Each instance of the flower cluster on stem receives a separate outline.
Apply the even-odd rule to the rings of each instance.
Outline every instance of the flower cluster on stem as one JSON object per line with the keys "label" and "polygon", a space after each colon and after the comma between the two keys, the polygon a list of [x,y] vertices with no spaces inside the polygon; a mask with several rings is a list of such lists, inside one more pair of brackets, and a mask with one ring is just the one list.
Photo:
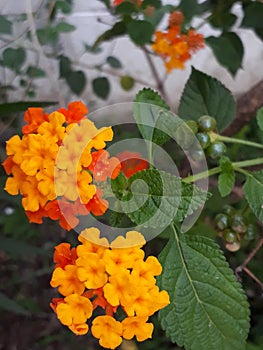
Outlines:
{"label": "flower cluster on stem", "polygon": [[[50,283],[52,287],[57,287],[63,298],[52,299],[51,306],[56,313],[59,320],[77,335],[82,335],[87,333],[89,329],[87,322],[92,317],[91,330],[92,335],[99,339],[100,345],[106,348],[113,349],[120,345],[123,339],[131,339],[135,336],[139,342],[152,337],[153,324],[148,322],[148,318],[160,309],[169,304],[169,297],[166,291],[160,291],[156,284],[155,276],[161,275],[162,268],[157,258],[149,255],[146,260],[142,246],[146,243],[143,237],[139,232],[133,231],[127,232],[125,237],[119,236],[109,244],[106,238],[100,238],[100,232],[96,227],[83,230],[79,237],[81,244],[74,248],[70,249],[70,244],[62,243],[55,248],[54,260],[56,266]],[[117,316],[117,309],[119,315],[121,309],[123,315],[119,320]],[[99,314],[94,310],[99,309]]]}

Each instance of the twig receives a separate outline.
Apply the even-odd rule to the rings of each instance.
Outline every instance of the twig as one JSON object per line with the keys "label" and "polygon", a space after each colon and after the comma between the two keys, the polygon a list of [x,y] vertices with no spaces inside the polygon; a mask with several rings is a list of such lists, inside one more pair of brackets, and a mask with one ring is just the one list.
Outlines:
{"label": "twig", "polygon": [[246,267],[244,267],[243,270],[257,283],[261,288],[263,291],[263,284],[250,270]]}
{"label": "twig", "polygon": [[35,24],[32,12],[31,0],[26,0],[26,11],[27,17],[29,24],[29,28],[32,41],[33,44],[40,58],[44,61],[45,67],[46,72],[51,84],[55,89],[58,97],[59,103],[62,107],[65,103],[65,102],[60,92],[60,88],[55,76],[50,67],[49,62],[42,48],[37,36]]}
{"label": "twig", "polygon": [[[118,71],[114,71],[109,69],[98,66],[92,66],[85,63],[79,62],[73,62],[74,65],[90,70],[96,70],[109,75],[114,76],[121,78],[124,74]],[[149,85],[149,83],[141,79],[133,77],[133,78],[137,83],[142,85],[145,86],[145,85],[150,86],[154,88],[156,86],[153,86]]]}
{"label": "twig", "polygon": [[263,284],[247,267],[248,264],[256,254],[263,244],[263,238],[261,238],[258,242],[256,246],[250,253],[241,265],[236,268],[235,271],[236,276],[240,279],[239,272],[240,274],[243,270],[244,271],[253,279],[259,284],[262,289],[263,289]]}
{"label": "twig", "polygon": [[154,64],[151,56],[148,51],[145,47],[142,47],[142,49],[144,53],[151,70],[154,78],[157,84],[157,88],[160,93],[166,102],[167,100],[168,102],[168,98],[165,90],[163,81],[160,78],[156,68]]}

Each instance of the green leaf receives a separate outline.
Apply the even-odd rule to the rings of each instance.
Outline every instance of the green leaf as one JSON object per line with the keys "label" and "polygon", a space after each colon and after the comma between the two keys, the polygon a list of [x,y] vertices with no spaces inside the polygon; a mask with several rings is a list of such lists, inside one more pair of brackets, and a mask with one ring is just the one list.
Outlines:
{"label": "green leaf", "polygon": [[162,1],[160,0],[144,0],[142,3],[141,7],[142,9],[146,9],[148,6],[152,6],[156,8],[157,9],[161,8],[162,6]]}
{"label": "green leaf", "polygon": [[134,86],[135,82],[133,78],[133,77],[126,75],[125,75],[120,78],[120,84],[122,88],[126,91],[130,91]]}
{"label": "green leaf", "polygon": [[54,105],[58,104],[56,103],[58,102],[50,101],[43,101],[45,102],[38,101],[40,102],[34,101],[28,102],[20,102],[8,103],[0,104],[0,115],[7,115],[13,113],[26,111],[28,108],[33,107],[46,107]]}
{"label": "green leaf", "polygon": [[75,30],[76,28],[75,26],[70,24],[66,22],[61,22],[56,25],[55,30],[58,32],[63,32],[61,33],[66,32],[64,33],[68,32],[71,32]]}
{"label": "green leaf", "polygon": [[163,230],[174,221],[181,222],[188,216],[206,202],[207,194],[195,186],[181,182],[181,179],[177,177],[162,171],[158,171],[154,169],[140,171],[130,177],[128,182],[129,186],[125,193],[127,193],[123,198],[122,207],[124,211],[133,222],[145,228],[161,228]]}
{"label": "green leaf", "polygon": [[61,55],[57,58],[59,58],[59,68],[60,78],[66,78],[68,74],[70,74],[72,72],[71,61],[67,56]]}
{"label": "green leaf", "polygon": [[237,34],[230,32],[224,32],[218,37],[211,36],[206,39],[206,43],[211,47],[213,51],[215,56],[220,64],[227,68],[230,73],[231,73],[234,77],[239,68],[242,68],[242,64],[244,53],[244,48],[242,42]]}
{"label": "green leaf", "polygon": [[179,116],[185,119],[196,120],[203,115],[209,115],[215,118],[217,122],[218,131],[220,132],[224,130],[232,121],[234,119],[236,108],[234,99],[229,90],[218,80],[192,67],[192,72],[183,92],[180,102],[179,111]]}
{"label": "green leaf", "polygon": [[263,131],[263,108],[262,106],[259,110],[258,108],[257,114],[256,116],[258,125],[261,130]]}
{"label": "green leaf", "polygon": [[24,63],[26,59],[26,53],[24,49],[22,48],[18,48],[16,49],[12,48],[8,48],[4,50],[3,55],[3,64],[7,67],[13,70],[18,71],[19,71],[20,68]]}
{"label": "green leaf", "polygon": [[184,346],[186,350],[245,350],[245,341],[249,328],[249,308],[245,294],[234,276],[233,272],[229,267],[219,247],[210,239],[198,236],[178,235],[175,230],[168,243],[159,256],[163,269],[162,275],[158,278],[158,284],[160,288],[168,291],[170,298],[170,305],[158,312],[162,327],[170,338],[180,346]]}
{"label": "green leaf", "polygon": [[170,137],[165,133],[165,129],[171,131],[171,127],[175,127],[170,125],[166,129],[166,122],[173,123],[174,116],[169,113],[166,116],[165,111],[169,110],[169,107],[166,103],[157,92],[149,88],[144,88],[138,92],[135,98],[134,111],[134,116],[137,123],[139,129],[144,139],[146,139],[158,144],[161,145],[168,141]]}
{"label": "green leaf", "polygon": [[57,42],[58,38],[58,31],[54,28],[50,26],[43,28],[36,31],[40,43],[44,45],[48,43],[54,44]]}
{"label": "green leaf", "polygon": [[94,93],[99,97],[103,99],[107,99],[108,96],[110,91],[110,85],[109,81],[107,77],[98,77],[100,78],[96,78],[92,81],[92,85]]}
{"label": "green leaf", "polygon": [[0,309],[18,314],[27,316],[30,315],[30,312],[25,309],[16,302],[1,292],[0,293]]}
{"label": "green leaf", "polygon": [[110,8],[111,2],[110,4],[110,0],[98,0],[103,3],[104,3],[107,8]]}
{"label": "green leaf", "polygon": [[120,60],[113,56],[108,56],[106,60],[107,63],[113,68],[118,69],[122,68],[122,64],[121,64]]}
{"label": "green leaf", "polygon": [[60,9],[64,14],[70,14],[72,11],[72,7],[70,3],[66,1],[58,0],[55,5],[56,9]]}
{"label": "green leaf", "polygon": [[132,41],[136,44],[141,46],[150,43],[155,30],[154,26],[149,22],[144,20],[132,20],[128,23],[127,28],[127,30],[130,37]]}
{"label": "green leaf", "polygon": [[94,47],[90,45],[85,43],[84,46],[85,50],[90,53],[95,54],[97,54],[101,52],[102,50],[102,49],[98,47],[94,48]]}
{"label": "green leaf", "polygon": [[199,6],[196,0],[181,0],[181,1],[178,7],[182,12],[184,14],[186,22],[190,22],[191,20],[194,16],[195,15],[199,13]]}
{"label": "green leaf", "polygon": [[115,7],[115,13],[121,15],[130,15],[135,12],[138,12],[135,5],[133,3],[129,2],[124,2],[119,5]]}
{"label": "green leaf", "polygon": [[197,142],[191,129],[187,126],[185,122],[169,111],[169,108],[165,102],[158,93],[150,89],[145,88],[136,95],[134,106],[134,116],[143,138],[149,140],[158,145],[162,145],[172,138],[176,141],[179,146],[185,150],[190,148],[192,144]]}
{"label": "green leaf", "polygon": [[68,74],[65,77],[68,84],[73,93],[74,93],[77,95],[81,95],[86,86],[87,80],[86,82],[86,77],[84,73],[85,72],[78,70],[80,71],[72,71]]}
{"label": "green leaf", "polygon": [[0,33],[7,34],[12,34],[12,22],[9,21],[6,17],[7,16],[4,16],[0,15]]}
{"label": "green leaf", "polygon": [[233,168],[232,163],[228,157],[222,157],[220,160],[221,173],[218,178],[218,188],[220,193],[222,197],[224,197],[228,196],[231,192],[234,186],[235,182],[235,172]]}
{"label": "green leaf", "polygon": [[13,238],[9,238],[1,236],[0,239],[0,250],[4,251],[14,257],[18,257],[26,259],[28,259],[28,257],[32,257],[40,255],[48,255],[47,251],[41,248],[33,246],[21,241],[17,240]]}
{"label": "green leaf", "polygon": [[170,13],[174,7],[171,5],[163,5],[162,7],[155,10],[153,15],[151,16],[144,15],[144,19],[151,23],[154,27],[155,28],[156,28],[163,18],[166,13]]}
{"label": "green leaf", "polygon": [[97,48],[102,42],[112,40],[112,39],[125,34],[126,32],[126,24],[124,21],[120,21],[115,23],[112,28],[106,31],[98,37],[93,45],[93,49]]}
{"label": "green leaf", "polygon": [[215,15],[211,16],[210,21],[209,19],[210,24],[216,28],[227,30],[232,27],[235,23],[237,19],[237,16],[231,13],[227,12],[219,12],[218,14],[216,13]]}
{"label": "green leaf", "polygon": [[113,192],[118,199],[121,199],[123,195],[123,193],[126,188],[128,184],[128,181],[124,174],[121,171],[117,178],[111,180],[111,188]]}
{"label": "green leaf", "polygon": [[247,200],[251,209],[252,209],[254,213],[261,222],[263,222],[263,170],[259,170],[261,171],[252,172],[248,173],[246,181],[243,187],[244,193]]}
{"label": "green leaf", "polygon": [[26,72],[27,75],[32,78],[41,78],[46,76],[46,75],[45,71],[37,67],[33,66],[29,66]]}
{"label": "green leaf", "polygon": [[244,6],[244,15],[243,20],[241,24],[242,27],[248,28],[252,28],[263,29],[263,20],[262,22],[263,14],[263,4],[259,1],[253,1],[255,2],[250,2],[248,5]]}

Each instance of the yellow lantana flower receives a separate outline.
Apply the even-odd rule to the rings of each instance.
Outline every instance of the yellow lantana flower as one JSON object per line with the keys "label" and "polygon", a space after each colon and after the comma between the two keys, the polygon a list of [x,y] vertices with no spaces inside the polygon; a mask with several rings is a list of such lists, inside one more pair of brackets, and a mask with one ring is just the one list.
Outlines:
{"label": "yellow lantana flower", "polygon": [[[74,326],[71,328],[77,328],[84,324],[92,315],[93,307],[91,302],[88,298],[81,296],[77,294],[71,294],[65,298],[63,302],[58,305],[56,309],[57,315],[62,324],[69,326]],[[88,331],[88,328],[85,329]]]}
{"label": "yellow lantana flower", "polygon": [[140,317],[137,316],[133,317],[129,317],[125,318],[122,322],[123,332],[123,338],[130,340],[131,340],[135,335],[138,341],[143,341],[147,339],[152,337],[152,334],[154,327],[152,323],[147,323],[148,317]]}
{"label": "yellow lantana flower", "polygon": [[121,335],[122,337],[122,324],[114,319],[113,317],[109,316],[105,315],[107,316],[99,316],[95,318],[92,324],[91,331],[94,337],[98,338],[99,340],[99,344],[104,347],[110,349],[114,349],[121,344],[122,340]]}
{"label": "yellow lantana flower", "polygon": [[50,283],[52,287],[58,287],[59,292],[64,296],[68,296],[73,293],[79,294],[80,295],[84,292],[85,288],[85,286],[83,282],[79,280],[77,273],[77,266],[73,265],[67,265],[66,264],[65,269],[63,269],[59,267],[54,270],[51,281]]}

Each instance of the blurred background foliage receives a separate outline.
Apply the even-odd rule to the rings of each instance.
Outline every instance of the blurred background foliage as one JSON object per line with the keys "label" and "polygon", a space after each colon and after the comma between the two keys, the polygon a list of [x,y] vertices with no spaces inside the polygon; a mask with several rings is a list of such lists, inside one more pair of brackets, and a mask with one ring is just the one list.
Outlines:
{"label": "blurred background foliage", "polygon": [[[0,15],[0,133],[1,137],[0,162],[5,160],[5,141],[16,133],[20,134],[23,112],[29,107],[37,106],[48,107],[56,104],[63,105],[70,100],[83,97],[87,87],[94,93],[90,95],[90,105],[97,98],[106,101],[112,88],[111,79],[117,78],[122,89],[126,91],[132,90],[135,84],[146,84],[141,77],[132,76],[125,74],[125,63],[113,55],[109,55],[99,63],[87,65],[74,61],[64,53],[60,38],[76,30],[68,19],[75,3],[71,0],[45,0],[32,12],[31,1],[26,1],[26,12],[19,15]],[[55,223],[46,220],[43,225],[30,224],[22,209],[19,198],[9,196],[4,190],[6,176],[4,170],[0,167],[0,270],[0,307],[1,311],[0,332],[0,350],[27,349],[35,350],[70,349],[99,349],[96,340],[89,336],[77,337],[61,325],[49,307],[50,299],[57,296],[49,285],[52,263],[53,247],[58,243],[67,241],[73,244],[77,242],[76,234],[67,234]],[[176,8],[182,10],[185,16],[185,28],[189,27],[194,19],[199,18],[200,28],[205,23],[218,30],[220,35],[206,37],[206,44],[210,46],[218,62],[234,76],[242,66],[244,48],[240,38],[233,28],[239,27],[252,29],[259,38],[263,40],[263,3],[259,1],[211,0],[202,2],[181,0]],[[221,245],[232,268],[236,269],[242,263],[258,242],[262,229],[246,206],[241,192],[242,178],[237,178],[236,186],[230,197],[222,199],[218,192],[216,179],[211,179],[211,192],[215,195],[208,201],[203,213],[198,221],[188,234],[200,233],[216,239]],[[94,42],[83,42],[83,54],[98,55],[101,51],[100,43],[127,34],[133,42],[141,47],[149,44],[153,33],[161,21],[172,9],[173,5],[164,5],[158,0],[144,0],[141,12],[126,3],[116,8],[108,0],[102,1],[114,18],[112,26]],[[214,218],[226,204],[230,204],[238,211],[245,214],[247,219],[257,227],[257,235],[251,240],[242,240],[240,251],[233,253],[227,251],[222,238],[218,237]],[[251,306],[251,328],[247,350],[260,350],[263,346],[263,312],[262,291],[259,285],[243,272],[241,278]],[[120,349],[175,349],[179,349],[166,338],[160,327],[156,317],[152,317],[155,327],[153,339],[140,344],[133,342],[124,342]],[[250,124],[242,128],[236,137],[262,142],[262,134],[258,133],[254,119]],[[229,159],[242,160],[250,157],[250,150],[238,144],[228,149]],[[259,279],[263,280],[262,262],[263,252],[261,248],[250,262],[249,267]],[[155,239],[154,244],[146,248],[150,253],[158,254],[168,238],[164,234]],[[138,18],[144,21],[144,37],[138,37],[137,27],[129,24]],[[241,4],[243,13],[241,20],[230,11],[235,3]],[[54,90],[53,101],[43,99],[45,90]],[[177,165],[183,167],[183,157],[176,158]],[[89,78],[89,71],[98,74],[95,78]],[[253,157],[261,156],[259,151],[254,151]],[[167,144],[167,149],[172,151],[174,146]],[[150,7],[154,8],[153,13],[145,10]],[[133,135],[130,129],[127,135]],[[171,152],[175,159],[175,151]]]}

